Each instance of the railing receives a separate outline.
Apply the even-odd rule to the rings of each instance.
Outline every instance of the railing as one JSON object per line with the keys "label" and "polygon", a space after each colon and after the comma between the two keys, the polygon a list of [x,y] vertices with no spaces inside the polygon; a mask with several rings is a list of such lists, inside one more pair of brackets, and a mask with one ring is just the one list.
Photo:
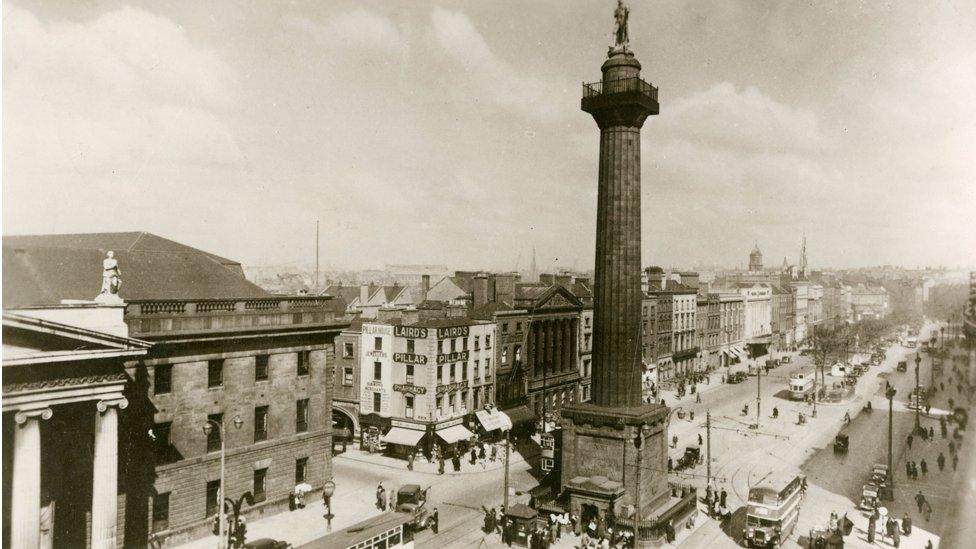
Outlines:
{"label": "railing", "polygon": [[657,97],[658,89],[642,79],[638,77],[629,77],[620,79],[590,83],[583,83],[583,98],[590,98],[614,94],[632,92],[637,92],[648,96],[657,102]]}
{"label": "railing", "polygon": [[127,303],[125,320],[132,332],[138,334],[186,332],[238,331],[300,325],[340,325],[349,322],[344,308],[336,299],[319,297],[270,297],[251,299],[159,300],[131,301]]}
{"label": "railing", "polygon": [[157,301],[145,303],[141,307],[141,314],[166,314],[183,313],[185,310],[185,302],[167,301]]}
{"label": "railing", "polygon": [[207,301],[198,303],[196,307],[196,312],[228,311],[235,311],[235,302],[231,300],[226,301]]}

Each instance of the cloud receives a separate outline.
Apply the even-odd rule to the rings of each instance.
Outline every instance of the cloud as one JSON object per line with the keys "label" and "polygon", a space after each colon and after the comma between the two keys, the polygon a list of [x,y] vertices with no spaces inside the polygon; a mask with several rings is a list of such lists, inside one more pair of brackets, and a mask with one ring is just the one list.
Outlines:
{"label": "cloud", "polygon": [[[193,45],[182,28],[169,19],[129,6],[84,22],[63,21],[42,23],[28,10],[10,6],[5,12],[4,85],[6,174],[58,169],[86,173],[96,170],[123,169],[135,178],[147,164],[237,164],[243,159],[232,132],[221,120],[221,115],[235,108],[235,73],[212,51]],[[13,185],[26,183],[15,176]]]}
{"label": "cloud", "polygon": [[481,98],[488,102],[540,120],[550,121],[566,112],[560,106],[565,104],[568,90],[553,89],[552,83],[529,74],[523,69],[517,69],[493,51],[483,36],[464,13],[438,9],[431,14],[432,41],[442,54],[446,55],[461,72],[452,72],[451,88],[446,89],[456,97]]}

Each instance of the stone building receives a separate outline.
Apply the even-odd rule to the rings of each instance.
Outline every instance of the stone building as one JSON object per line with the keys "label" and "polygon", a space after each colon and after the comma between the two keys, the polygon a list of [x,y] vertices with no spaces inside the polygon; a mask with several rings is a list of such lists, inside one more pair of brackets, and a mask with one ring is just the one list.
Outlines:
{"label": "stone building", "polygon": [[[664,273],[661,268],[652,267],[646,270],[647,275],[648,293],[658,297],[658,312],[664,311],[663,302],[670,299],[670,307],[671,318],[668,324],[671,331],[669,355],[670,363],[662,367],[659,359],[658,376],[660,380],[665,381],[683,377],[695,371],[699,355],[699,349],[696,337],[697,293],[697,273],[680,273],[676,274]],[[662,328],[660,322],[658,328]]]}
{"label": "stone building", "polygon": [[391,452],[404,457],[416,449],[428,455],[435,445],[452,445],[472,436],[474,412],[494,401],[495,327],[492,323],[459,318],[443,318],[404,323],[396,321],[362,323],[359,346],[360,364],[360,421],[363,426],[372,425],[383,433],[383,441],[392,446]]}
{"label": "stone building", "polygon": [[776,284],[770,286],[771,292],[771,314],[772,348],[780,351],[784,351],[792,347],[795,342],[795,301],[791,292]]}
{"label": "stone building", "polygon": [[[107,233],[4,238],[4,307],[49,306],[98,294],[105,250],[114,250],[123,278],[118,294],[125,303],[124,321],[130,336],[153,344],[145,356],[124,361],[128,407],[118,414],[129,434],[118,481],[127,491],[120,505],[117,532],[125,544],[143,545],[149,537],[167,546],[210,534],[219,506],[221,440],[227,451],[224,493],[235,500],[250,491],[256,502],[244,512],[265,514],[284,509],[295,485],[304,482],[318,490],[331,475],[332,374],[333,340],[347,324],[344,302],[328,297],[274,297],[245,279],[240,263],[147,233]],[[90,278],[78,273],[96,273]]]}
{"label": "stone building", "polygon": [[719,305],[719,312],[720,324],[719,329],[721,341],[720,367],[728,369],[734,364],[739,363],[747,357],[744,345],[744,301],[742,296],[738,291],[728,290],[715,290]]}

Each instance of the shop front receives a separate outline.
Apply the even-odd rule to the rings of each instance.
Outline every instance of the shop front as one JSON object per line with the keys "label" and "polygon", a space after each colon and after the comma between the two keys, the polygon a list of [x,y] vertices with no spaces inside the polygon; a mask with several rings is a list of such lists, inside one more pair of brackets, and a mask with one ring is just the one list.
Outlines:
{"label": "shop front", "polygon": [[422,441],[427,434],[426,424],[409,422],[398,420],[391,420],[391,429],[383,435],[382,440],[386,445],[386,453],[392,456],[406,459],[412,454],[418,452]]}
{"label": "shop front", "polygon": [[498,441],[505,437],[505,433],[509,431],[514,427],[511,418],[505,413],[493,407],[490,407],[483,410],[476,411],[474,415],[477,421],[476,431],[482,440],[487,441]]}
{"label": "shop front", "polygon": [[474,438],[474,434],[467,428],[463,424],[463,418],[457,418],[435,425],[434,428],[434,434],[437,438],[437,443],[441,450],[443,456],[450,456],[459,451],[462,452],[466,450],[466,442]]}

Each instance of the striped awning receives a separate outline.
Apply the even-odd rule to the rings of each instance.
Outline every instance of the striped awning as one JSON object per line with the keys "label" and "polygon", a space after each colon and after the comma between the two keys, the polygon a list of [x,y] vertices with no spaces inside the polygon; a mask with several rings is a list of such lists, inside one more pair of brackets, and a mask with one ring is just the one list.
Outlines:
{"label": "striped awning", "polygon": [[383,442],[412,447],[416,446],[425,433],[425,431],[406,429],[399,427],[392,427],[382,438]]}

